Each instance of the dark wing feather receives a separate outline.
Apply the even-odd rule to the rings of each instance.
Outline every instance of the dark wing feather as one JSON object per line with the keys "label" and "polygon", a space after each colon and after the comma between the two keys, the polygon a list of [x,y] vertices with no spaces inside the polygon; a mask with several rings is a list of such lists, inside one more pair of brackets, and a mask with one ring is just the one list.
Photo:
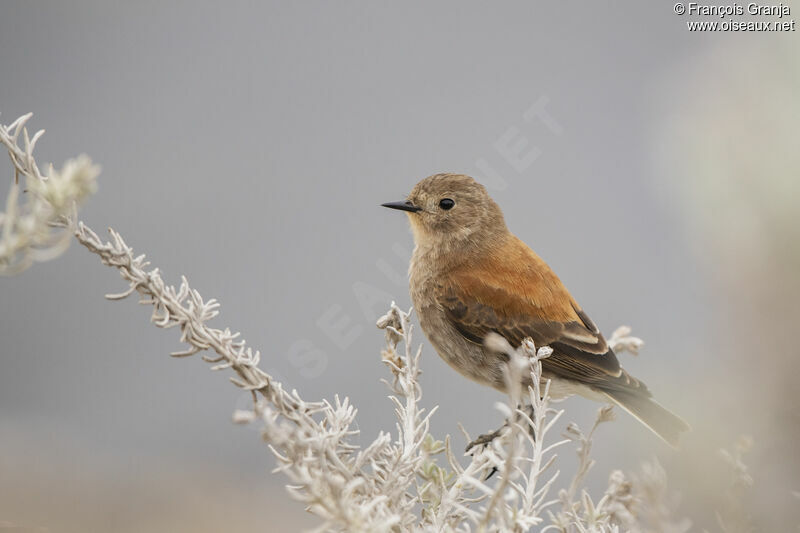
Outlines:
{"label": "dark wing feather", "polygon": [[[572,306],[571,313],[562,310],[562,315],[571,314],[571,318],[564,320],[549,320],[546,305],[539,305],[532,296],[504,290],[490,279],[463,275],[450,278],[436,288],[436,299],[457,331],[471,342],[482,345],[486,335],[492,331],[502,335],[512,346],[519,346],[525,338],[530,337],[537,346],[550,346],[554,353],[543,361],[543,368],[554,375],[605,389],[646,392],[644,385],[631,377],[621,369],[614,353],[608,346],[598,328],[574,302],[560,283],[547,291],[563,290]],[[486,304],[489,299],[493,305]]]}

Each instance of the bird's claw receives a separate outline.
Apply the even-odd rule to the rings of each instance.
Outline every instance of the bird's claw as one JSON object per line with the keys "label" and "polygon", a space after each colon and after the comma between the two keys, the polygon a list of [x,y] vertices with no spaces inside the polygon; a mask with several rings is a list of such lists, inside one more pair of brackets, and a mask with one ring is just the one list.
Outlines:
{"label": "bird's claw", "polygon": [[[497,438],[507,426],[506,425],[490,433],[480,435],[474,440],[467,445],[465,453],[469,453],[474,448],[481,446],[487,446]],[[491,469],[484,479],[484,481],[488,481],[498,471],[497,467],[492,467]]]}
{"label": "bird's claw", "polygon": [[466,448],[465,453],[469,453],[472,449],[478,446],[485,446],[489,444],[501,435],[502,431],[505,427],[505,426],[492,432],[480,435],[474,440],[469,443]]}

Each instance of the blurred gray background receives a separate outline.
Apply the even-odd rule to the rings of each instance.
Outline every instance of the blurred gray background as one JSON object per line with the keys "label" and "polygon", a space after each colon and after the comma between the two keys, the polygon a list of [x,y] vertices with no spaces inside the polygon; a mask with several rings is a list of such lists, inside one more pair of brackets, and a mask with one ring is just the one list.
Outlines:
{"label": "blurred gray background", "polygon": [[[82,210],[82,220],[97,230],[113,226],[173,284],[184,274],[203,295],[223,303],[216,325],[233,327],[263,353],[262,366],[309,399],[348,395],[358,408],[362,443],[395,426],[379,352],[384,339],[373,323],[392,300],[410,306],[405,273],[413,242],[404,216],[378,206],[402,198],[419,179],[439,171],[464,171],[484,182],[504,210],[510,228],[547,260],[605,333],[624,323],[648,343],[639,358],[623,356],[623,364],[696,428],[677,454],[624,415],[598,432],[591,485],[602,488],[612,468],[636,469],[642,461],[658,455],[695,526],[713,528],[714,497],[725,487],[725,469],[715,451],[743,433],[755,435],[753,516],[764,527],[798,522],[788,514],[799,471],[793,440],[797,433],[796,345],[788,338],[798,318],[797,237],[798,33],[690,33],[668,2],[562,3],[528,2],[452,2],[397,4],[358,2],[2,2],[0,6],[0,122],[33,110],[32,129],[46,128],[37,159],[57,164],[84,151],[102,166],[98,192]],[[109,303],[101,296],[124,288],[117,274],[77,245],[61,258],[0,281],[0,522],[57,531],[139,531],[296,530],[316,523],[287,495],[256,429],[231,425],[231,413],[248,399],[200,360],[174,360],[166,355],[180,346],[175,331],[161,331],[148,324],[150,310],[130,300]],[[436,435],[452,434],[460,447],[459,420],[473,435],[495,428],[503,421],[492,405],[502,397],[460,377],[437,357],[419,332],[424,348],[423,403],[441,406],[433,421]],[[570,399],[566,419],[588,425],[598,406]],[[563,450],[563,470],[570,471],[575,457]],[[12,180],[9,164],[2,165],[0,178]]]}

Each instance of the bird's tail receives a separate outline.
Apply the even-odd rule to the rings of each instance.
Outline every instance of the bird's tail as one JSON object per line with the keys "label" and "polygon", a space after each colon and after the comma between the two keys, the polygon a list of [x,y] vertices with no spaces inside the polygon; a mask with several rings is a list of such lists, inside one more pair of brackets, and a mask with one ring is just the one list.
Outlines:
{"label": "bird's tail", "polygon": [[677,449],[680,434],[689,430],[690,426],[682,419],[659,404],[651,398],[639,393],[620,390],[605,390],[604,393],[612,402],[628,412],[671,446]]}

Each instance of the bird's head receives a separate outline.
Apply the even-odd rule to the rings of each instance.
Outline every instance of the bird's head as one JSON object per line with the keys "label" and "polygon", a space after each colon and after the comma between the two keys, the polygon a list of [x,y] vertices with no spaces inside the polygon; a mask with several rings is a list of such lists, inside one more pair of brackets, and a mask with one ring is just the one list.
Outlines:
{"label": "bird's head", "polygon": [[460,174],[442,173],[425,178],[416,185],[404,201],[381,204],[386,207],[407,212],[417,245],[438,247],[447,249],[472,244],[483,246],[486,240],[499,237],[507,231],[501,210],[488,194],[484,186],[468,176]]}

